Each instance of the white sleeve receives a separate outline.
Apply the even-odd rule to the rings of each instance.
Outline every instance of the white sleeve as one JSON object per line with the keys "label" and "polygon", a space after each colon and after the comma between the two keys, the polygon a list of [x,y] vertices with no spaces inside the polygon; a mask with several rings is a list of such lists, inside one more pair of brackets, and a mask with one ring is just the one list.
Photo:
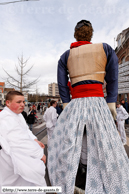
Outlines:
{"label": "white sleeve", "polygon": [[[29,129],[25,130],[22,134],[22,130],[18,128],[18,125],[13,125],[12,122],[8,122],[8,126],[10,123],[10,127],[8,131],[12,131],[11,132],[7,132],[7,137],[5,132],[4,134],[3,131],[5,131],[6,127],[6,123],[2,122],[1,131],[3,135],[2,135],[8,143],[9,146],[11,150],[11,153],[14,153],[16,157],[17,155],[17,154],[29,156],[40,159],[43,157],[44,153],[44,151],[34,139],[38,139],[32,133]],[[29,133],[29,138],[28,136]],[[12,123],[12,127],[11,125]],[[26,132],[28,133],[25,133]]]}
{"label": "white sleeve", "polygon": [[56,125],[57,119],[57,115],[56,110],[57,109],[53,110],[52,115],[52,120],[54,127]]}
{"label": "white sleeve", "polygon": [[35,139],[37,139],[37,137],[32,133],[33,132],[29,130],[31,129],[27,128],[27,131],[30,137],[30,138],[34,140]]}
{"label": "white sleeve", "polygon": [[120,116],[120,119],[125,120],[129,117],[129,115],[125,109],[125,108],[122,107],[122,112],[124,114]]}
{"label": "white sleeve", "polygon": [[43,116],[44,121],[46,122],[46,112],[47,112],[46,110]]}
{"label": "white sleeve", "polygon": [[[30,130],[27,124],[25,123],[27,131],[28,135],[29,133],[30,138],[34,140],[34,139],[38,139],[37,138]],[[24,122],[23,118],[22,121]]]}

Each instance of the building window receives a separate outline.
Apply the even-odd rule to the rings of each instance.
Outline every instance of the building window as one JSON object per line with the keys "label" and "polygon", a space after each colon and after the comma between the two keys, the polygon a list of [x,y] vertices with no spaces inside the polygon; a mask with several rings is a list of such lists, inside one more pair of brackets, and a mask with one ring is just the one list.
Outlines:
{"label": "building window", "polygon": [[129,30],[126,34],[126,39],[129,35]]}

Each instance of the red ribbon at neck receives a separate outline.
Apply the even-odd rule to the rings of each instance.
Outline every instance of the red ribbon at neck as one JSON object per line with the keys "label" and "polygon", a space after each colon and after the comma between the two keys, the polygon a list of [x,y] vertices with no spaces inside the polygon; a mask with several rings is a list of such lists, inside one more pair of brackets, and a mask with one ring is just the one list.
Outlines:
{"label": "red ribbon at neck", "polygon": [[80,41],[72,43],[71,42],[70,49],[75,48],[82,45],[89,44],[93,44],[91,42],[85,41]]}

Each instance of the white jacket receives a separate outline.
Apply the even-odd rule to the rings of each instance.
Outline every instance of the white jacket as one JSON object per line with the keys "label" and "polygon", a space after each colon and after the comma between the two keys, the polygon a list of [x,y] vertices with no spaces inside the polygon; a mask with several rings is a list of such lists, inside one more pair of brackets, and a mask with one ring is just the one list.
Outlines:
{"label": "white jacket", "polygon": [[57,116],[56,109],[52,106],[51,106],[48,108],[47,109],[44,114],[43,116],[43,120],[44,119],[46,123],[46,127],[49,128],[55,127],[57,120]]}
{"label": "white jacket", "polygon": [[129,115],[123,106],[121,105],[120,107],[116,109],[117,113],[117,121],[126,120],[129,116]]}
{"label": "white jacket", "polygon": [[5,185],[12,186],[32,186],[37,185],[44,186],[46,185],[44,177],[45,175],[45,166],[43,162],[41,159],[44,153],[44,151],[34,139],[36,139],[36,138],[29,129],[22,115],[23,114],[17,114],[13,112],[7,107],[5,107],[3,111],[0,114],[0,146],[1,144],[2,148],[0,151],[0,187]]}

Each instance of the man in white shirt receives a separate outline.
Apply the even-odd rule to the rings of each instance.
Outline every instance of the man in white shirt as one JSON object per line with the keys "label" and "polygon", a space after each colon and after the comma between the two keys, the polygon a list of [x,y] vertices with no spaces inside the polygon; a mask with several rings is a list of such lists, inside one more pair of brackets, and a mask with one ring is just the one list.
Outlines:
{"label": "man in white shirt", "polygon": [[43,117],[44,121],[45,119],[47,129],[48,139],[48,144],[49,146],[49,142],[51,138],[53,131],[57,121],[57,113],[55,107],[56,109],[57,103],[57,102],[53,100],[50,102],[50,107],[48,108],[47,109],[44,114]]}
{"label": "man in white shirt", "polygon": [[32,133],[29,129],[21,113],[24,109],[24,98],[23,94],[17,91],[12,91],[7,94],[6,99],[6,106],[0,114],[0,143],[1,147],[0,154],[0,187],[3,186],[47,186],[44,178],[45,174],[45,167],[44,163],[46,162],[46,157],[44,154],[44,144],[38,141],[36,137]]}
{"label": "man in white shirt", "polygon": [[117,114],[117,120],[118,130],[120,134],[123,145],[126,145],[126,136],[124,124],[126,119],[129,117],[129,115],[123,106],[118,102],[116,103],[117,109],[116,108]]}

